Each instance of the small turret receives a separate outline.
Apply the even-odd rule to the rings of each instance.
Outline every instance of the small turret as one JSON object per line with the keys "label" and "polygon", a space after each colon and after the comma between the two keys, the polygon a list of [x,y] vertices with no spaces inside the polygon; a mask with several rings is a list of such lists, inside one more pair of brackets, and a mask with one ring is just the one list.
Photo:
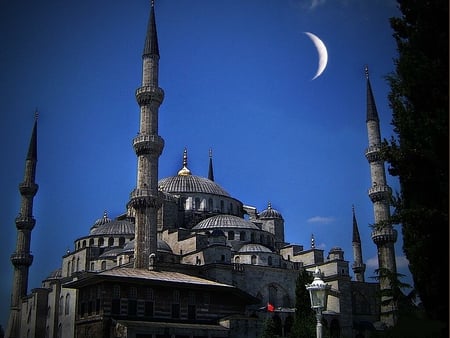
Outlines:
{"label": "small turret", "polygon": [[366,266],[363,262],[362,253],[361,241],[357,222],[355,214],[355,209],[352,205],[353,227],[353,236],[352,243],[354,262],[352,265],[352,269],[354,273],[355,279],[357,281],[364,282],[364,275]]}

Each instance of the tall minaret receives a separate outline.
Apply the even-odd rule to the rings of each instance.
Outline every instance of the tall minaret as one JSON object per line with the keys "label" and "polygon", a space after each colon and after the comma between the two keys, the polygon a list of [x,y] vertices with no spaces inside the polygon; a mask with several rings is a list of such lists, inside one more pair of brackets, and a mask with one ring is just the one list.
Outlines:
{"label": "tall minaret", "polygon": [[[367,83],[367,125],[369,146],[366,151],[365,155],[370,165],[371,179],[371,187],[367,192],[373,204],[374,214],[374,229],[372,232],[372,239],[377,246],[378,252],[378,263],[380,271],[380,288],[382,292],[391,288],[390,283],[388,278],[383,278],[383,274],[388,271],[393,274],[397,273],[396,266],[394,244],[397,239],[397,232],[389,221],[390,219],[390,207],[391,189],[387,184],[384,163],[380,153],[381,149],[381,138],[379,120],[377,111],[370,83],[368,68],[365,68]],[[387,325],[392,327],[395,323],[395,318],[394,313],[395,309],[394,304],[381,305],[381,320]],[[386,295],[382,300],[388,299]]]}
{"label": "tall minaret", "polygon": [[19,215],[15,219],[17,234],[16,249],[11,256],[11,261],[14,267],[14,272],[9,321],[6,332],[6,338],[19,337],[20,333],[21,313],[21,298],[27,295],[29,267],[32,265],[33,257],[30,252],[31,232],[35,225],[35,220],[32,214],[33,208],[33,200],[38,190],[38,186],[35,182],[36,167],[37,159],[37,111],[34,125],[26,159],[25,166],[24,181],[19,184],[19,190],[22,197]]}
{"label": "tall minaret", "polygon": [[164,97],[164,92],[158,85],[159,61],[159,52],[155,19],[154,2],[152,0],[143,54],[142,86],[136,90],[136,100],[140,107],[140,127],[138,135],[133,140],[133,146],[137,156],[137,187],[131,192],[129,204],[135,211],[135,256],[134,267],[140,269],[153,268],[156,262],[157,246],[157,212],[162,202],[158,194],[158,162],[164,146],[164,141],[158,134],[158,111]]}
{"label": "tall minaret", "polygon": [[352,243],[354,262],[352,265],[352,269],[354,273],[355,279],[356,281],[363,282],[365,281],[364,275],[366,266],[363,262],[362,253],[361,241],[357,222],[355,212],[354,206],[352,206],[353,222],[353,234]]}

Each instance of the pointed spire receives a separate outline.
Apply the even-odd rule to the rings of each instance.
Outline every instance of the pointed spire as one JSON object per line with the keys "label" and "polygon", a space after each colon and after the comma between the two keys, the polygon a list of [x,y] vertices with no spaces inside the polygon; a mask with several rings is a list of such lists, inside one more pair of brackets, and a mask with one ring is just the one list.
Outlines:
{"label": "pointed spire", "polygon": [[353,237],[352,242],[357,243],[361,243],[359,231],[357,222],[355,214],[355,209],[353,204],[352,206],[353,224]]}
{"label": "pointed spire", "polygon": [[159,51],[157,34],[156,25],[154,5],[154,1],[152,0],[151,2],[151,6],[149,20],[147,30],[146,38],[144,47],[143,56],[156,55],[159,57]]}
{"label": "pointed spire", "polygon": [[38,116],[38,112],[36,109],[35,114],[35,120],[30,141],[27,155],[26,159],[29,160],[33,160],[37,161],[37,124]]}
{"label": "pointed spire", "polygon": [[367,115],[366,122],[371,120],[374,121],[378,122],[379,121],[377,109],[375,103],[375,101],[371,87],[369,76],[369,70],[367,64],[365,67],[365,73],[367,81]]}
{"label": "pointed spire", "polygon": [[213,165],[212,156],[212,149],[210,149],[209,152],[209,163],[208,178],[209,180],[214,181]]}
{"label": "pointed spire", "polygon": [[186,160],[188,159],[187,154],[187,150],[185,147],[183,154],[183,167],[178,172],[178,176],[186,176],[191,175],[191,171],[187,168],[188,161]]}

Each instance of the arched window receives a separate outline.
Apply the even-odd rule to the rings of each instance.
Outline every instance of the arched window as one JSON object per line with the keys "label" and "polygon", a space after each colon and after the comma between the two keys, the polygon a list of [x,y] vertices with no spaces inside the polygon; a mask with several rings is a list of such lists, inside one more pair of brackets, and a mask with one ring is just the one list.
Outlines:
{"label": "arched window", "polygon": [[251,242],[254,243],[255,243],[255,234],[253,233],[251,233]]}
{"label": "arched window", "polygon": [[106,270],[106,261],[102,261],[101,264],[101,270]]}
{"label": "arched window", "polygon": [[80,267],[80,259],[78,256],[76,263],[76,271],[79,271],[80,270],[79,265]]}
{"label": "arched window", "polygon": [[103,238],[99,238],[98,241],[98,247],[102,247],[104,244],[104,238],[102,237]]}
{"label": "arched window", "polygon": [[245,241],[246,239],[246,235],[245,231],[241,231],[240,234],[240,241]]}
{"label": "arched window", "polygon": [[272,266],[273,262],[272,263],[272,258],[270,255],[268,258],[268,265],[271,266]]}
{"label": "arched window", "polygon": [[86,246],[86,240],[83,240],[82,245],[83,248],[87,247]]}
{"label": "arched window", "polygon": [[200,198],[196,197],[194,201],[194,208],[195,210],[199,210],[200,208],[201,203]]}
{"label": "arched window", "polygon": [[235,259],[234,258],[236,264],[239,264],[240,262],[240,257],[238,256],[236,256]]}
{"label": "arched window", "polygon": [[256,265],[257,261],[257,259],[256,255],[252,255],[251,258],[251,263],[252,265]]}
{"label": "arched window", "polygon": [[95,270],[95,264],[96,263],[92,262],[90,264],[90,270],[93,271]]}
{"label": "arched window", "polygon": [[220,210],[223,214],[224,210],[224,202],[222,199],[220,202]]}
{"label": "arched window", "polygon": [[73,274],[75,267],[75,257],[72,257],[71,271]]}
{"label": "arched window", "polygon": [[67,263],[67,276],[70,276],[71,270],[71,263],[69,260]]}
{"label": "arched window", "polygon": [[231,203],[230,202],[229,209],[230,214],[233,214],[233,204]]}
{"label": "arched window", "polygon": [[123,246],[125,243],[125,238],[124,237],[120,237],[119,240],[119,246]]}
{"label": "arched window", "polygon": [[234,240],[235,238],[235,236],[234,231],[228,231],[228,240]]}
{"label": "arched window", "polygon": [[62,296],[60,296],[59,305],[59,309],[58,314],[61,315],[63,314],[64,302],[64,297]]}
{"label": "arched window", "polygon": [[213,202],[212,198],[209,198],[208,201],[208,211],[213,211]]}
{"label": "arched window", "polygon": [[113,246],[114,244],[114,238],[112,237],[111,236],[108,240],[108,246]]}
{"label": "arched window", "polygon": [[94,240],[92,237],[89,241],[89,246],[91,246],[89,247],[94,246]]}
{"label": "arched window", "polygon": [[65,303],[65,315],[68,315],[70,312],[70,294],[68,293],[66,294]]}

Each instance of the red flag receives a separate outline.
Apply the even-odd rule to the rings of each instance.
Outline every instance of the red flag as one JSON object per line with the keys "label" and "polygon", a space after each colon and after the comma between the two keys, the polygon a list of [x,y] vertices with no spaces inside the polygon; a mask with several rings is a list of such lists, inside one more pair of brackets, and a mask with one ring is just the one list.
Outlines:
{"label": "red flag", "polygon": [[275,309],[274,306],[270,303],[268,301],[267,306],[267,311],[272,312],[274,312]]}

